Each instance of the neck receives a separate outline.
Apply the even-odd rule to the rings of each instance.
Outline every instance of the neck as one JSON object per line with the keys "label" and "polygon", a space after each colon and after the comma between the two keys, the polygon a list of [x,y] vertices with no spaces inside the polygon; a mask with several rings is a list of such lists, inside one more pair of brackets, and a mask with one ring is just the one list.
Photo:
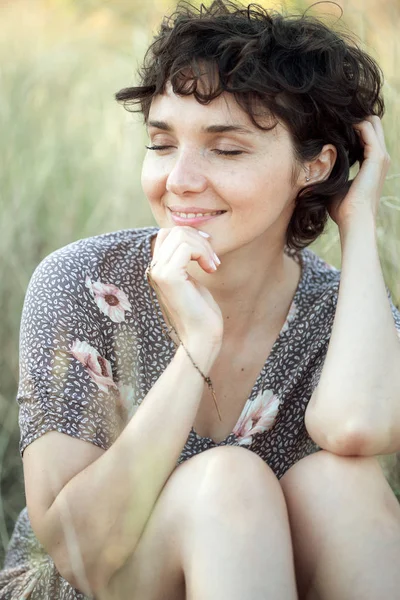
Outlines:
{"label": "neck", "polygon": [[269,246],[265,249],[265,240],[255,252],[254,246],[241,248],[235,252],[226,253],[221,256],[221,264],[213,275],[205,273],[195,262],[190,263],[188,271],[193,277],[208,289],[221,309],[224,321],[224,336],[225,340],[243,339],[245,335],[261,326],[269,328],[286,316],[297,287],[300,276],[300,266],[284,253],[283,246]]}

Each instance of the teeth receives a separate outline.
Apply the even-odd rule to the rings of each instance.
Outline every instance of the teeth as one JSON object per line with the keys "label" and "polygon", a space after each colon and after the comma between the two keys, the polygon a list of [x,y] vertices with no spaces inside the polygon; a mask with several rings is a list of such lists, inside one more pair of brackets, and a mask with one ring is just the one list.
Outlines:
{"label": "teeth", "polygon": [[176,212],[175,214],[180,217],[183,218],[188,218],[188,219],[192,218],[208,216],[213,216],[221,213],[224,211],[214,211],[216,212],[206,213],[186,213]]}

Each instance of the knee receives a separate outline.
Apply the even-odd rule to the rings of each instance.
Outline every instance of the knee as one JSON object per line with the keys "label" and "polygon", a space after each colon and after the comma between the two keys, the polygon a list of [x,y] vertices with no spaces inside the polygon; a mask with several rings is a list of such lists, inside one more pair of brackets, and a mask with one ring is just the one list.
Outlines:
{"label": "knee", "polygon": [[262,511],[266,512],[267,508],[272,505],[279,510],[279,505],[284,513],[286,507],[283,492],[273,471],[257,454],[247,449],[236,446],[221,446],[199,453],[178,467],[187,467],[180,472],[186,477],[186,482],[190,485],[192,499],[190,511],[197,517],[201,515],[208,516],[214,514],[234,516],[245,513],[256,517]]}
{"label": "knee", "polygon": [[264,485],[279,488],[279,483],[274,473],[264,460],[251,450],[238,446],[220,446],[208,450],[195,456],[190,461],[192,465],[192,473],[197,476],[198,487],[199,491],[204,490],[205,493],[210,493],[214,490],[230,490],[238,493],[246,490],[253,491]]}
{"label": "knee", "polygon": [[384,477],[382,470],[378,461],[375,457],[347,456],[337,455],[325,450],[322,450],[305,457],[293,465],[279,481],[284,489],[293,485],[297,486],[301,482],[307,482],[307,486],[314,485],[321,487],[324,483],[332,483],[340,486],[345,483],[356,482],[360,483],[363,479],[367,482],[372,475]]}
{"label": "knee", "polygon": [[287,471],[280,481],[288,507],[293,506],[299,502],[299,497],[305,495],[307,502],[319,500],[325,504],[330,501],[336,506],[353,504],[362,501],[362,506],[375,508],[382,517],[392,515],[399,523],[400,517],[400,506],[387,481],[377,458],[373,457],[349,456],[336,455],[327,451],[322,450],[302,459]]}

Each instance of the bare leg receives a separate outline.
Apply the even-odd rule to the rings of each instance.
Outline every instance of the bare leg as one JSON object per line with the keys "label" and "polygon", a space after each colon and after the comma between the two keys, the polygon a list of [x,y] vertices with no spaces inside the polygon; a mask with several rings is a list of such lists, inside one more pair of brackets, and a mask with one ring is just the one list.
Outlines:
{"label": "bare leg", "polygon": [[260,457],[247,449],[223,445],[198,454],[177,467],[163,488],[136,549],[124,566],[113,577],[107,588],[95,600],[241,600],[247,598],[254,600],[297,600],[293,556],[287,512],[282,490],[273,472]]}
{"label": "bare leg", "polygon": [[243,600],[247,598],[254,600],[296,600],[297,596],[292,549],[286,504],[280,485],[271,469],[254,453],[238,447],[220,447],[199,481],[199,491],[194,503],[182,543],[183,554],[182,558],[186,584],[186,600]]}
{"label": "bare leg", "polygon": [[376,459],[367,457],[348,457],[336,456],[325,451],[321,451],[305,458],[294,465],[281,480],[289,512],[299,590],[301,600],[377,600],[398,598],[400,587],[400,507]]}

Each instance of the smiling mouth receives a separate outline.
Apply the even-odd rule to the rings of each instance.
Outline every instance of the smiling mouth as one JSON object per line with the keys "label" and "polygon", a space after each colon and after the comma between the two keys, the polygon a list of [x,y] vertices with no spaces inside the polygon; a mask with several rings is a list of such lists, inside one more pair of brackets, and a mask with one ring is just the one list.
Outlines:
{"label": "smiling mouth", "polygon": [[177,217],[190,219],[197,218],[213,216],[216,216],[224,213],[227,211],[222,210],[218,211],[208,212],[202,213],[204,212],[195,212],[197,213],[191,212],[190,213],[186,212],[172,211],[169,209],[172,214]]}

